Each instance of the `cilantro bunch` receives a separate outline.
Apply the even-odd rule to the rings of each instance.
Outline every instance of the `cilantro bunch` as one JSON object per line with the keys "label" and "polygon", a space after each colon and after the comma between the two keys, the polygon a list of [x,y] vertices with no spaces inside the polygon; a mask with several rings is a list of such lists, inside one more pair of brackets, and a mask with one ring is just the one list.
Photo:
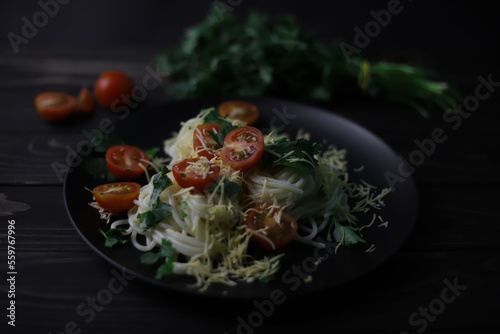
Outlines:
{"label": "cilantro bunch", "polygon": [[382,62],[370,63],[360,58],[345,59],[339,43],[331,45],[323,42],[311,33],[301,28],[293,18],[288,16],[276,21],[260,13],[252,13],[245,22],[226,13],[223,22],[214,10],[206,20],[188,29],[182,42],[170,50],[156,58],[157,70],[168,74],[173,83],[168,88],[170,96],[181,99],[213,95],[269,96],[293,99],[308,103],[324,103],[348,96],[358,96],[379,97],[406,104],[420,112],[424,116],[428,116],[428,109],[437,106],[445,110],[453,105],[457,96],[446,83],[432,81],[430,72],[407,65]]}

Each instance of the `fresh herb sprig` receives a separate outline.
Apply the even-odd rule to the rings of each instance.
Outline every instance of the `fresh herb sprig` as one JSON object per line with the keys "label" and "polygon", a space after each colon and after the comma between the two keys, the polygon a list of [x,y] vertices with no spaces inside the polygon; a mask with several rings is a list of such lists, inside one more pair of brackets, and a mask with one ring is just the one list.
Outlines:
{"label": "fresh herb sprig", "polygon": [[95,152],[101,153],[105,153],[108,148],[114,145],[118,145],[125,144],[125,141],[121,138],[115,135],[105,133],[100,130],[96,130],[95,134],[90,138],[90,144],[93,148]]}
{"label": "fresh herb sprig", "polygon": [[155,278],[160,279],[164,276],[170,276],[173,272],[173,261],[176,251],[171,242],[163,238],[160,248],[158,252],[150,252],[144,253],[141,257],[141,263],[151,265],[157,263],[160,259],[164,258],[164,262],[157,270]]}
{"label": "fresh herb sprig", "polygon": [[207,192],[209,193],[213,193],[215,192],[220,195],[223,194],[227,198],[231,198],[238,194],[243,195],[243,187],[240,185],[224,177],[219,177],[211,183],[208,187]]}
{"label": "fresh herb sprig", "polygon": [[233,130],[237,128],[237,126],[233,126],[230,122],[222,118],[219,114],[216,109],[211,109],[205,117],[204,119],[204,123],[217,123],[223,125],[221,129],[216,133],[209,131],[208,132],[217,143],[222,146],[224,145],[224,140],[227,134]]}
{"label": "fresh herb sprig", "polygon": [[89,175],[96,179],[101,180],[105,180],[108,182],[115,182],[118,180],[109,170],[107,166],[106,161],[104,157],[92,157],[83,164],[83,170]]}
{"label": "fresh herb sprig", "polygon": [[362,238],[359,234],[359,228],[353,226],[348,224],[346,225],[339,223],[336,219],[332,218],[332,223],[330,226],[328,236],[328,241],[332,240],[331,236],[333,235],[334,239],[341,245],[347,247],[356,244],[360,242],[362,243],[366,243],[366,240]]}
{"label": "fresh herb sprig", "polygon": [[168,217],[172,215],[172,208],[170,204],[159,201],[151,210],[138,214],[137,217],[141,223],[140,226],[143,231],[148,230],[157,226],[159,222]]}
{"label": "fresh herb sprig", "polygon": [[220,116],[220,115],[216,109],[214,108],[210,108],[212,109],[209,109],[205,116],[204,115],[203,122],[204,124],[209,123],[218,123],[224,125],[231,124],[229,121]]}
{"label": "fresh herb sprig", "polygon": [[429,117],[429,111],[437,106],[444,110],[449,110],[458,98],[456,93],[447,83],[434,81],[430,72],[414,66],[384,62],[370,62],[359,57],[345,57],[341,42],[333,44],[325,43],[311,33],[300,27],[296,20],[289,16],[275,21],[260,13],[252,13],[245,22],[226,13],[222,22],[217,11],[212,11],[206,20],[188,29],[183,41],[168,52],[158,56],[156,60],[157,67],[160,71],[168,73],[173,83],[168,87],[169,95],[175,98],[182,99],[213,95],[246,95],[290,98],[310,103],[322,103],[334,101],[345,97],[365,96],[403,103],[418,111],[425,117]]}
{"label": "fresh herb sprig", "polygon": [[149,205],[152,209],[148,211],[138,214],[137,216],[140,222],[140,228],[144,231],[148,230],[155,227],[159,222],[173,214],[172,213],[172,208],[170,204],[158,200],[160,195],[162,191],[172,185],[172,181],[170,179],[167,174],[168,170],[164,165],[160,172],[154,175],[152,179],[153,189],[150,199]]}
{"label": "fresh herb sprig", "polygon": [[111,229],[107,230],[109,231],[104,231],[101,229],[99,229],[99,232],[104,236],[105,240],[105,246],[108,247],[112,247],[116,245],[117,244],[123,244],[127,242],[126,235],[123,234],[124,229],[122,228],[115,228]]}
{"label": "fresh herb sprig", "polygon": [[274,167],[282,165],[297,168],[310,175],[315,175],[315,168],[318,164],[318,161],[315,156],[321,151],[321,145],[303,138],[291,141],[286,138],[282,138],[264,146],[266,150],[262,159],[265,166],[268,167]]}

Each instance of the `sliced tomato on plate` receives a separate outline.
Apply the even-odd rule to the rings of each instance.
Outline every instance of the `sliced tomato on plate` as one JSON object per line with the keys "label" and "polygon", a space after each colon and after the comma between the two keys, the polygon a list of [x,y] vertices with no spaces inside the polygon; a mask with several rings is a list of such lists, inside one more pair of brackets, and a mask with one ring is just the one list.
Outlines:
{"label": "sliced tomato on plate", "polygon": [[193,134],[193,147],[194,149],[200,157],[203,156],[210,160],[216,155],[222,146],[212,137],[211,133],[214,134],[218,133],[223,126],[222,124],[216,123],[206,123],[201,125],[196,128]]}
{"label": "sliced tomato on plate", "polygon": [[177,183],[183,188],[193,187],[198,190],[202,191],[211,183],[218,178],[220,171],[220,167],[216,164],[211,162],[205,158],[194,158],[190,159],[186,159],[172,166],[173,175]]}
{"label": "sliced tomato on plate", "polygon": [[141,164],[147,168],[147,163],[143,162],[145,160],[149,161],[147,154],[144,151],[137,147],[129,145],[113,145],[106,152],[106,163],[109,170],[114,176],[121,180],[132,180],[140,176],[145,170],[138,164]]}
{"label": "sliced tomato on plate", "polygon": [[259,116],[260,112],[257,106],[247,102],[235,100],[236,101],[227,101],[221,104],[218,108],[218,112],[223,118],[227,117],[243,121],[248,125],[254,124],[257,120]]}
{"label": "sliced tomato on plate", "polygon": [[233,169],[240,170],[246,169],[256,164],[261,158],[264,152],[264,139],[260,130],[254,127],[246,126],[234,129],[227,134],[224,140],[224,146],[221,151],[221,158],[224,163],[230,165]]}
{"label": "sliced tomato on plate", "polygon": [[76,98],[72,96],[62,92],[45,92],[38,94],[35,98],[35,106],[40,116],[46,120],[52,122],[59,122],[69,117],[76,107],[77,102]]}
{"label": "sliced tomato on plate", "polygon": [[275,249],[279,249],[291,242],[296,234],[298,226],[294,218],[290,215],[282,212],[280,213],[280,208],[268,203],[261,203],[248,210],[246,220],[246,224],[249,229],[255,232],[251,237],[251,240],[261,248],[270,250]]}
{"label": "sliced tomato on plate", "polygon": [[135,205],[134,200],[138,199],[141,187],[138,183],[130,182],[119,182],[115,183],[111,183],[98,186],[93,189],[94,196],[99,205],[104,209],[112,213],[119,213],[127,211]]}

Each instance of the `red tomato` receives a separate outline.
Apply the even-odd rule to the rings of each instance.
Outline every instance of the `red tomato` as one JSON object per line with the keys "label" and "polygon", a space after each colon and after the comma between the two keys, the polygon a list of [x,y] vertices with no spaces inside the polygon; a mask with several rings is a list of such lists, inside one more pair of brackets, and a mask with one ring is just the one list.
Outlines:
{"label": "red tomato", "polygon": [[84,88],[82,88],[78,96],[77,111],[77,112],[84,113],[88,113],[92,112],[95,108],[95,104],[90,92],[85,86]]}
{"label": "red tomato", "polygon": [[250,167],[256,164],[261,158],[264,152],[264,140],[261,131],[254,127],[245,126],[247,127],[240,127],[233,130],[227,134],[224,140],[224,146],[221,152],[221,158],[224,163],[230,165],[233,169],[242,170]]}
{"label": "red tomato", "polygon": [[298,225],[291,215],[284,213],[282,213],[280,218],[279,216],[280,209],[269,203],[263,203],[255,206],[247,212],[246,224],[248,228],[256,232],[251,235],[251,240],[263,249],[279,249],[285,246],[292,241],[297,231]]}
{"label": "red tomato", "polygon": [[137,147],[128,145],[113,145],[106,152],[106,163],[108,168],[113,175],[119,179],[124,180],[131,180],[140,176],[144,171],[139,165],[139,163],[147,167],[147,163],[141,162],[141,160],[149,160],[146,153]]}
{"label": "red tomato", "polygon": [[258,118],[260,112],[257,106],[243,101],[226,101],[219,106],[218,109],[219,114],[223,117],[227,116],[230,118],[240,120],[246,122],[247,125],[251,125],[255,123]]}
{"label": "red tomato", "polygon": [[125,104],[124,101],[131,98],[132,89],[134,88],[134,84],[131,78],[126,74],[120,71],[107,71],[100,76],[97,80],[94,87],[94,94],[99,104],[108,109],[112,109]]}
{"label": "red tomato", "polygon": [[206,123],[199,126],[195,130],[193,134],[193,147],[199,156],[203,156],[210,160],[215,156],[222,146],[214,140],[210,132],[216,134],[224,125],[217,123]]}
{"label": "red tomato", "polygon": [[128,210],[134,206],[134,200],[138,199],[141,187],[139,184],[131,182],[119,182],[115,183],[104,184],[94,188],[93,191],[94,196],[99,205],[104,209],[112,213],[120,213]]}
{"label": "red tomato", "polygon": [[40,116],[46,120],[52,122],[58,122],[68,118],[76,107],[76,100],[74,97],[62,92],[46,92],[38,94],[35,98],[35,106]]}
{"label": "red tomato", "polygon": [[211,183],[219,177],[220,167],[216,164],[211,162],[204,158],[196,159],[186,159],[172,166],[173,175],[177,183],[183,188],[193,187],[198,190],[202,191]]}

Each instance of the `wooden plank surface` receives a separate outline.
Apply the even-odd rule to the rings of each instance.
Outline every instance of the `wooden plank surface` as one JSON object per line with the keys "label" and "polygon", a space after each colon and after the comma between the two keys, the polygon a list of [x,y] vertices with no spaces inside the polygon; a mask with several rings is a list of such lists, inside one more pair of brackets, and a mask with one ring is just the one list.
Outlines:
{"label": "wooden plank surface", "polygon": [[[409,252],[403,251],[379,269],[362,279],[340,288],[303,298],[286,300],[284,304],[276,305],[270,317],[266,318],[260,330],[269,333],[281,326],[285,328],[289,326],[304,331],[313,326],[317,330],[345,330],[350,332],[355,322],[357,331],[376,329],[388,332],[419,329],[408,321],[412,314],[442,298],[442,291],[450,285],[458,286],[457,298],[452,302],[446,304],[444,309],[429,326],[435,333],[442,329],[455,332],[474,330],[484,330],[488,324],[495,323],[498,287],[499,251],[457,251]],[[19,314],[29,314],[31,321],[22,324],[25,333],[35,333],[62,330],[67,322],[75,320],[84,331],[117,333],[126,330],[138,331],[146,324],[158,329],[165,327],[174,332],[196,332],[202,324],[219,332],[236,332],[239,317],[246,320],[257,308],[252,301],[230,301],[206,299],[160,290],[135,279],[130,279],[121,291],[113,295],[109,303],[94,313],[96,317],[87,323],[91,315],[78,310],[82,303],[88,305],[88,298],[97,298],[115,276],[116,270],[92,254],[83,252],[21,252],[19,256],[17,283],[19,287],[17,299]],[[452,298],[453,294],[447,293],[445,297]],[[191,320],[195,315],[196,323]]]}

